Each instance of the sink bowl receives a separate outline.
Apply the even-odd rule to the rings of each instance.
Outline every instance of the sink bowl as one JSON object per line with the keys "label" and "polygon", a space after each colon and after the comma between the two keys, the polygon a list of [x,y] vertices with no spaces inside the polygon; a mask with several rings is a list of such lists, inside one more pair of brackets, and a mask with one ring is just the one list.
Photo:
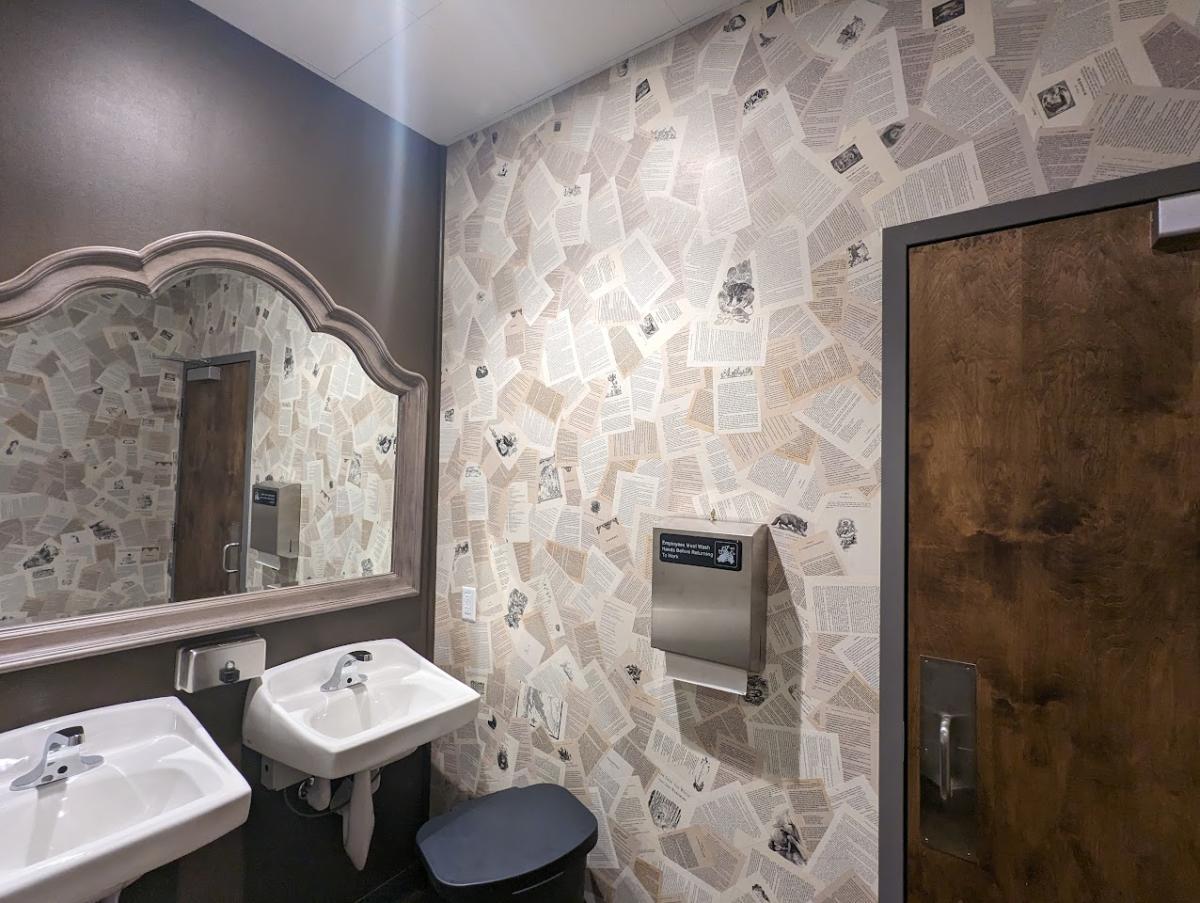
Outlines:
{"label": "sink bowl", "polygon": [[[145,873],[200,848],[245,822],[249,811],[250,787],[191,713],[176,698],[166,697],[107,707],[49,720],[0,735],[0,822],[3,826],[3,841],[0,845],[0,901],[16,903],[90,903],[120,889]],[[10,790],[12,781],[40,763],[47,736],[56,730],[75,724],[84,728],[83,752],[103,756],[103,764],[60,781],[23,790]]]}
{"label": "sink bowl", "polygon": [[[474,720],[479,706],[479,695],[397,640],[387,639],[346,645],[297,659],[269,669],[250,683],[243,720],[243,743],[299,775],[333,779],[375,768],[404,757],[426,743]],[[341,656],[357,649],[371,653],[371,660],[357,666],[366,679],[364,683],[328,691],[321,690]]]}

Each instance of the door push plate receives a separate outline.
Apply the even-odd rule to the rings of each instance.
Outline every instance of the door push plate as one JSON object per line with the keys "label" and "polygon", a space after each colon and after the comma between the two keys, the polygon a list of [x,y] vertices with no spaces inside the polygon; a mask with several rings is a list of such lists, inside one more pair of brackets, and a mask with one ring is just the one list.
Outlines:
{"label": "door push plate", "polygon": [[976,665],[922,656],[920,692],[920,827],[923,840],[930,847],[972,862],[978,862],[976,735],[976,700],[977,672]]}

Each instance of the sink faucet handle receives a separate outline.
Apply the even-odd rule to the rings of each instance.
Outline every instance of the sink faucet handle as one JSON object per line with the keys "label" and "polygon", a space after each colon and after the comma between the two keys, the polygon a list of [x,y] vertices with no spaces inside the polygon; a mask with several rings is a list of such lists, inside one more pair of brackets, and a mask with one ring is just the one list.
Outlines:
{"label": "sink faucet handle", "polygon": [[360,672],[358,667],[359,663],[371,662],[374,656],[367,650],[353,650],[339,656],[333,672],[329,679],[321,685],[321,691],[330,692],[364,683],[367,679],[367,675]]}
{"label": "sink faucet handle", "polygon": [[40,760],[27,772],[11,782],[10,789],[14,791],[28,789],[58,782],[101,765],[105,759],[99,755],[84,755],[80,752],[85,736],[84,728],[78,724],[53,730],[46,738]]}
{"label": "sink faucet handle", "polygon": [[52,734],[49,739],[50,744],[56,744],[60,747],[75,747],[81,745],[85,738],[84,727],[76,725],[59,729]]}

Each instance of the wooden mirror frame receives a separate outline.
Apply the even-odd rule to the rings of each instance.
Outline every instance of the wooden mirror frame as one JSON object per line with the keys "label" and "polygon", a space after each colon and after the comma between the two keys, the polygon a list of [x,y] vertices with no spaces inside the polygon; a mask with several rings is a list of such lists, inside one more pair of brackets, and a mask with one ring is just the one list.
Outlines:
{"label": "wooden mirror frame", "polygon": [[424,377],[399,365],[374,327],[359,314],[337,305],[319,282],[294,259],[265,243],[233,233],[196,231],[165,237],[138,251],[98,246],[75,248],[47,256],[17,276],[0,283],[0,329],[11,328],[53,311],[79,292],[101,288],[121,288],[152,295],[201,267],[228,269],[260,279],[283,293],[298,309],[311,329],[343,339],[374,383],[397,396],[396,472],[393,514],[392,571],[388,574],[79,615],[0,629],[0,673],[265,623],[415,596],[420,592],[428,386]]}

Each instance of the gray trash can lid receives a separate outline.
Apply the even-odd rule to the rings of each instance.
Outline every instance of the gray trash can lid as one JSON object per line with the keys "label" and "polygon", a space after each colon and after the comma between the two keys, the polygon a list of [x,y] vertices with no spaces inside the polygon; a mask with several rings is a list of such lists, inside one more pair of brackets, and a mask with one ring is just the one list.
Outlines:
{"label": "gray trash can lid", "polygon": [[515,890],[552,876],[573,855],[585,855],[594,847],[597,837],[597,821],[591,812],[563,787],[550,784],[537,784],[504,790],[463,803],[447,813],[429,820],[417,833],[417,843],[432,880],[441,889],[494,886],[497,892]]}

